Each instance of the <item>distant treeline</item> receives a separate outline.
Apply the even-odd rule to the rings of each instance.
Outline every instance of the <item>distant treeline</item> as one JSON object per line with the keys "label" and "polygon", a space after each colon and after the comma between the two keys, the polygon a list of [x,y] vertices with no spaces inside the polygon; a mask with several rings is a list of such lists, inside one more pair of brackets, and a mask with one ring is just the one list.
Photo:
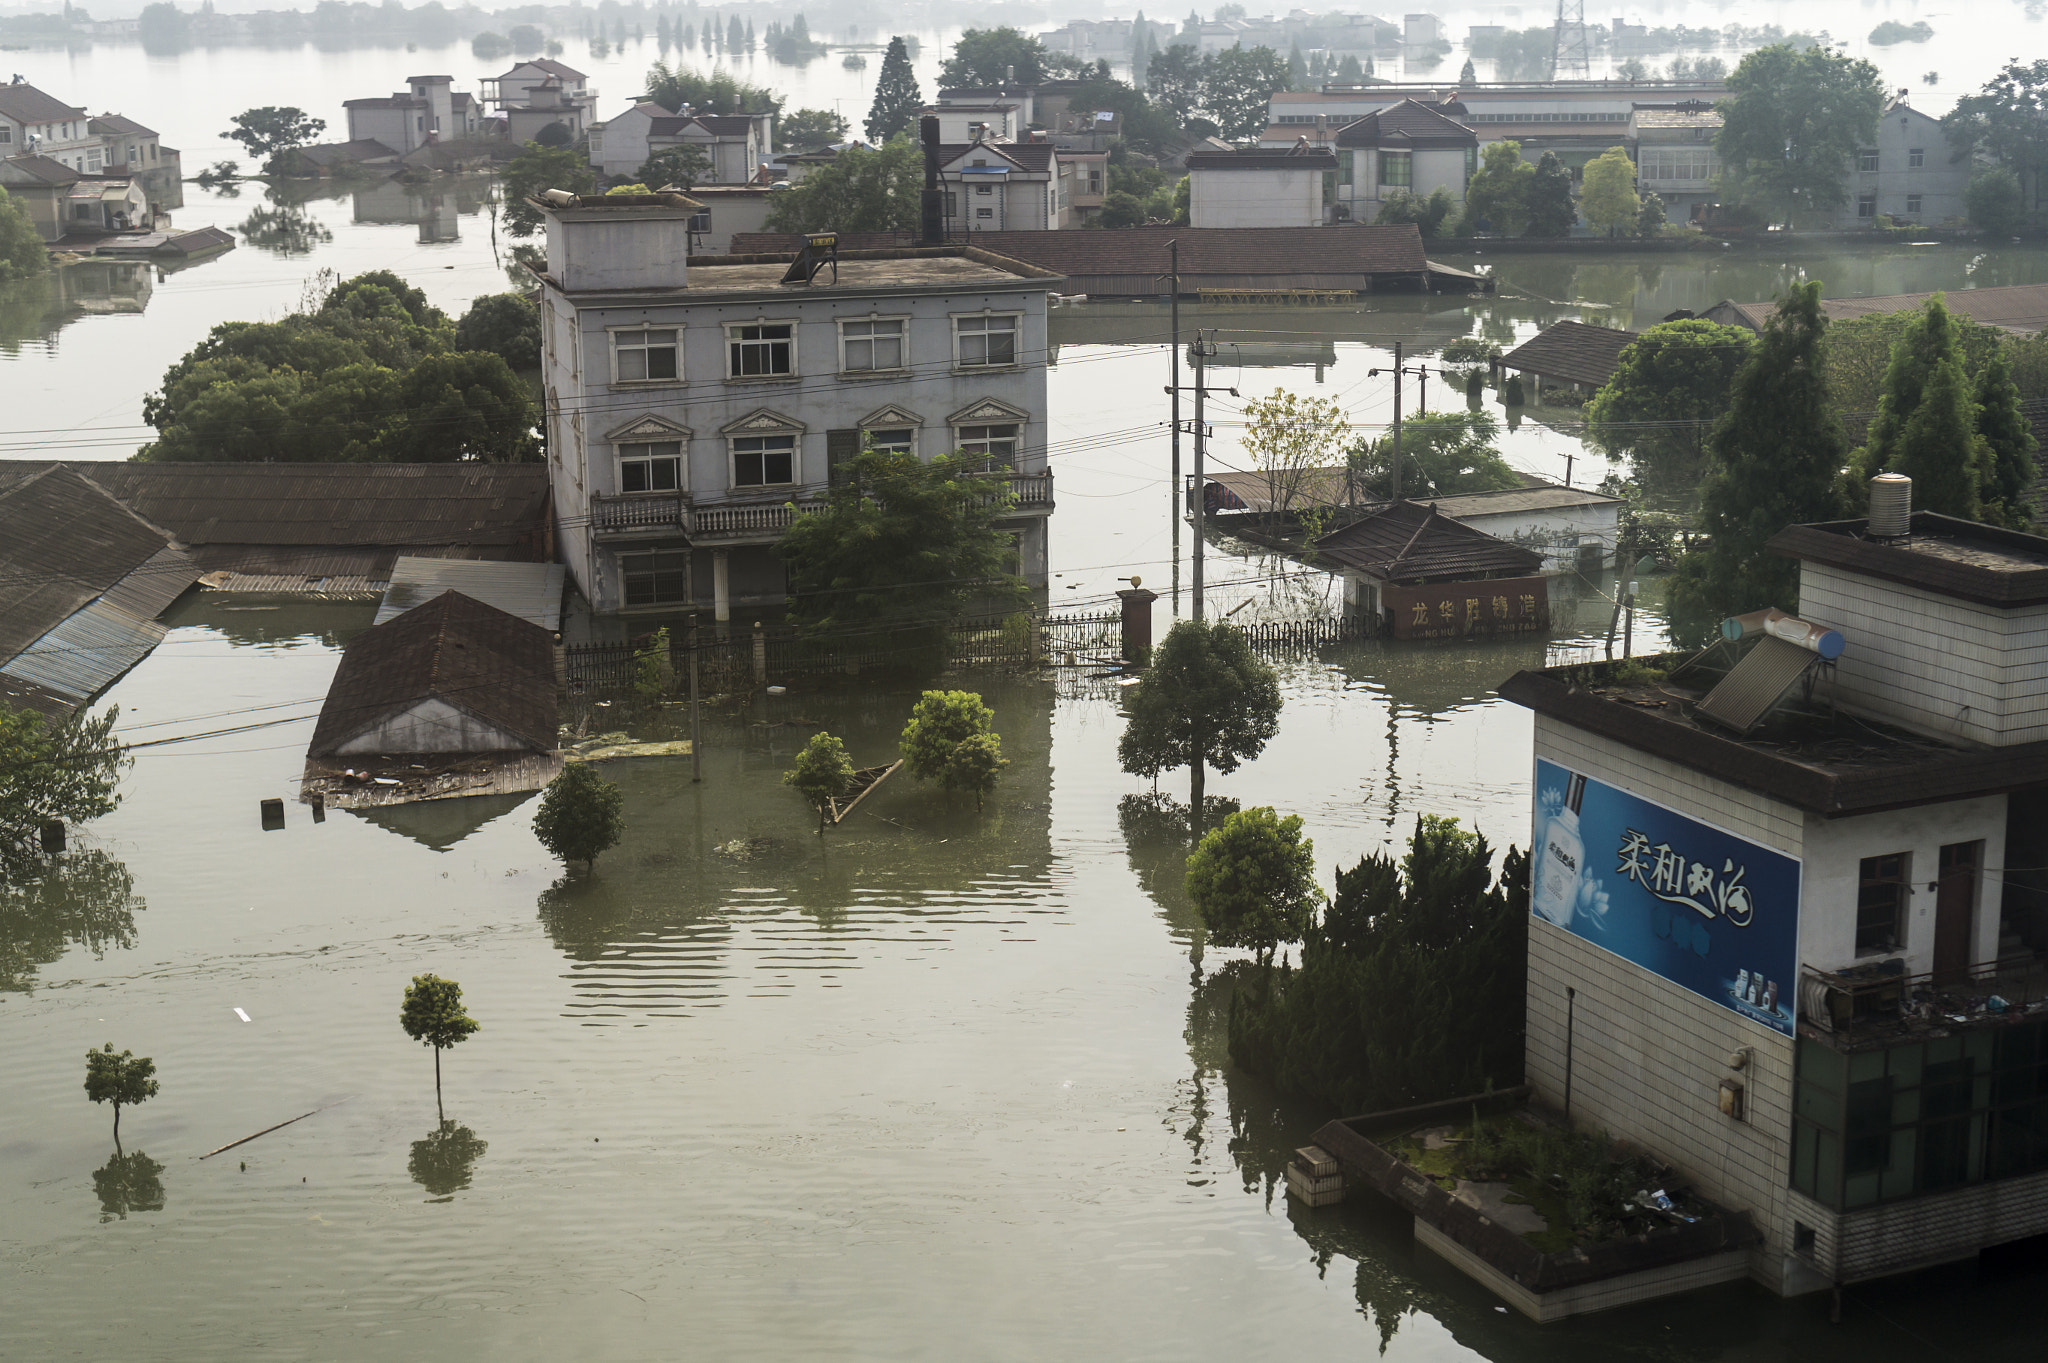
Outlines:
{"label": "distant treeline", "polygon": [[[307,9],[271,9],[236,14],[216,13],[210,0],[180,5],[160,0],[145,7],[137,20],[96,21],[84,7],[66,5],[59,11],[0,17],[0,42],[75,42],[138,40],[153,48],[245,42],[336,41],[441,45],[493,32],[505,34],[524,29],[541,36],[532,46],[537,53],[548,37],[594,37],[593,12],[562,5],[522,5],[493,11],[463,5],[452,8],[436,0],[407,7],[394,0],[379,4],[325,0]],[[696,15],[697,4],[619,4],[609,0],[601,7],[602,32],[634,30],[651,34],[664,16]]]}

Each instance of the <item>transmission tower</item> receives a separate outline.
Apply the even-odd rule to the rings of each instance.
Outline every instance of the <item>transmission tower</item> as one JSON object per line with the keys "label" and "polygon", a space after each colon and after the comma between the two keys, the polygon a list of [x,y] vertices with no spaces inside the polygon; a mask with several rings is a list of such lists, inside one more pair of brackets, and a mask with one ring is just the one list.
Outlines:
{"label": "transmission tower", "polygon": [[1559,0],[1555,29],[1551,78],[1555,80],[1591,80],[1590,42],[1584,19],[1584,0]]}

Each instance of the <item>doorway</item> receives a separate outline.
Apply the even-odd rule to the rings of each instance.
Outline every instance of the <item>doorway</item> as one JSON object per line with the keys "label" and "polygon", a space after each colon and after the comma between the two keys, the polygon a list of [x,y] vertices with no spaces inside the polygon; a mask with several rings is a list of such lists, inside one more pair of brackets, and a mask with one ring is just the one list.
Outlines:
{"label": "doorway", "polygon": [[1941,846],[1939,856],[1933,948],[1933,968],[1938,982],[1960,981],[1971,965],[1971,941],[1983,844],[1980,840]]}

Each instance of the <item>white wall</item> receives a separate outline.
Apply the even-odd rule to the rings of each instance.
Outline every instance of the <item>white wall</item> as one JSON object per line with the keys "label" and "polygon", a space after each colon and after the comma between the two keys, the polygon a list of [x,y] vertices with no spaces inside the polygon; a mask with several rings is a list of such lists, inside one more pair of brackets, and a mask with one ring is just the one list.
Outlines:
{"label": "white wall", "polygon": [[1246,168],[1212,169],[1197,167],[1190,170],[1190,223],[1195,228],[1277,227],[1318,226],[1322,221],[1322,169],[1252,169]]}
{"label": "white wall", "polygon": [[595,160],[601,171],[606,177],[632,174],[648,159],[649,147],[648,138],[652,117],[633,107],[608,120],[598,138]]}
{"label": "white wall", "polygon": [[694,187],[690,192],[691,197],[704,204],[710,219],[710,230],[698,234],[695,254],[714,255],[729,253],[733,234],[764,231],[770,206],[770,192],[764,189],[726,190],[715,187]]}
{"label": "white wall", "polygon": [[336,752],[345,756],[397,753],[462,752],[521,750],[531,745],[445,701],[434,697],[421,702],[337,747]]}
{"label": "white wall", "polygon": [[[1802,963],[1829,970],[1856,965],[1855,912],[1861,859],[1897,852],[1909,853],[1908,875],[1911,882],[1904,956],[1908,975],[1932,971],[1935,892],[1928,888],[1937,878],[1941,846],[1981,839],[1984,844],[1980,867],[1995,869],[2004,866],[2007,798],[2002,795],[1836,819],[1807,815],[1804,845],[1800,955]],[[2000,883],[1980,873],[1973,921],[1971,964],[1996,960],[2000,920]]]}
{"label": "white wall", "polygon": [[1618,502],[1610,502],[1543,510],[1485,515],[1457,514],[1455,502],[1444,509],[1462,523],[1495,536],[1535,548],[1546,554],[1545,571],[1574,570],[1579,548],[1599,545],[1604,553],[1611,554],[1618,543]]}

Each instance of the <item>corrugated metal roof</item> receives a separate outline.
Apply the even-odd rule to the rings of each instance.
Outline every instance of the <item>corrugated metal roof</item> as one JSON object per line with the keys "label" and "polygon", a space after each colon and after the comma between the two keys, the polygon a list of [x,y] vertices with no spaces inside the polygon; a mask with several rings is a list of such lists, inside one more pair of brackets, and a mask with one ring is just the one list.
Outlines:
{"label": "corrugated metal roof", "polygon": [[397,558],[374,624],[381,624],[452,589],[554,633],[559,630],[565,575],[564,565],[405,557]]}
{"label": "corrugated metal roof", "polygon": [[82,703],[111,684],[148,654],[168,631],[154,620],[139,617],[99,600],[74,613],[1,667],[8,676],[41,686]]}
{"label": "corrugated metal roof", "polygon": [[1696,706],[1696,713],[1745,735],[1820,661],[1819,654],[1766,634]]}
{"label": "corrugated metal roof", "polygon": [[0,490],[0,658],[12,657],[164,549],[169,537],[70,468],[46,463]]}
{"label": "corrugated metal roof", "polygon": [[199,575],[199,567],[186,553],[174,547],[166,546],[120,580],[101,597],[102,603],[115,607],[139,619],[154,619],[196,581]]}

